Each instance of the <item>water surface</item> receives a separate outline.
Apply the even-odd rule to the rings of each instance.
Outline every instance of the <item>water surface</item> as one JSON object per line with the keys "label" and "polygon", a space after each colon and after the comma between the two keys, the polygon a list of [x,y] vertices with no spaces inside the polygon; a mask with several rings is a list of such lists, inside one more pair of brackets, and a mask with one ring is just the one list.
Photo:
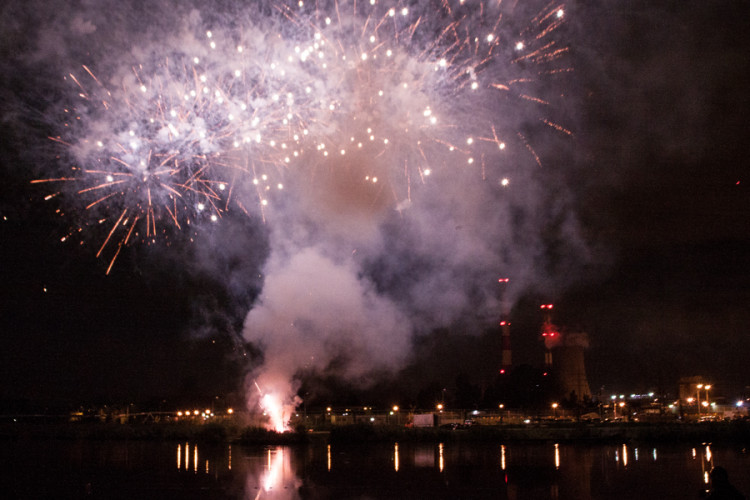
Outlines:
{"label": "water surface", "polygon": [[722,465],[729,471],[731,481],[747,496],[750,492],[750,452],[738,445],[594,445],[542,443],[407,443],[340,445],[315,444],[295,447],[253,447],[193,443],[106,441],[8,440],[0,447],[1,489],[4,498],[70,498],[259,499],[266,498],[289,499],[363,498],[372,499],[418,498],[572,499],[699,498],[711,466]]}

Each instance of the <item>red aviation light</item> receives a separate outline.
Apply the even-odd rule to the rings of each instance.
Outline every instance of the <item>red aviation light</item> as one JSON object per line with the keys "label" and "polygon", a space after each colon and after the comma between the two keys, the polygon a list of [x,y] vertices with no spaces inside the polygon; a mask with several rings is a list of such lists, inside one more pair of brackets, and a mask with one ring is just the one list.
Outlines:
{"label": "red aviation light", "polygon": [[500,369],[499,372],[501,375],[505,374],[505,369]]}
{"label": "red aviation light", "polygon": [[556,326],[550,322],[545,322],[542,327],[542,336],[544,337],[548,337],[552,338],[557,336],[559,333]]}
{"label": "red aviation light", "polygon": [[542,309],[553,309],[553,304],[543,304],[539,307]]}
{"label": "red aviation light", "polygon": [[509,282],[509,278],[501,278],[497,280],[499,281],[497,282],[503,283],[507,283]]}
{"label": "red aviation light", "polygon": [[500,320],[499,323],[500,326],[508,326],[512,323],[508,320],[509,316],[509,315],[505,313],[503,313],[502,315],[501,313],[499,320]]}

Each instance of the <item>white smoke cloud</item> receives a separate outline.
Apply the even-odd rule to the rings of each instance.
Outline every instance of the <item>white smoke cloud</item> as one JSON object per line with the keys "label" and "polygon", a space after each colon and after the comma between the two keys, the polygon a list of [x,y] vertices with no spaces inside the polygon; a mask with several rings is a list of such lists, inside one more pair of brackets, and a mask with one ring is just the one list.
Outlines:
{"label": "white smoke cloud", "polygon": [[[74,150],[79,164],[108,168],[110,157],[134,164],[140,159],[147,167],[151,149],[178,155],[177,166],[207,155],[222,154],[207,167],[237,162],[232,171],[218,175],[232,188],[220,192],[213,182],[208,201],[218,219],[239,213],[261,214],[270,229],[270,256],[263,267],[264,287],[244,321],[243,337],[263,350],[263,365],[254,367],[247,395],[280,394],[287,408],[295,404],[296,374],[301,370],[328,371],[365,384],[379,371],[396,371],[408,359],[413,335],[463,322],[479,329],[500,312],[497,277],[511,277],[507,302],[537,284],[568,280],[574,259],[563,277],[547,267],[549,247],[559,255],[585,249],[574,217],[563,216],[569,209],[563,186],[548,186],[526,138],[519,139],[518,129],[538,126],[545,110],[528,97],[535,90],[529,82],[542,73],[533,65],[557,64],[558,52],[537,63],[532,55],[518,64],[512,46],[493,46],[458,29],[452,36],[429,8],[413,18],[414,30],[402,30],[409,17],[387,20],[372,34],[379,44],[361,37],[366,18],[345,9],[327,33],[324,17],[299,6],[300,18],[291,22],[274,6],[212,8],[157,2],[146,7],[125,3],[108,12],[102,8],[56,9],[29,49],[35,60],[56,61],[60,80],[74,74],[87,78],[84,85],[60,84],[82,118]],[[178,219],[181,227],[200,228],[203,220],[189,201],[196,191],[193,186],[184,192],[143,190],[133,196],[143,205],[157,199],[173,201],[165,220]],[[210,242],[217,248],[232,247],[232,257],[251,250],[241,238]],[[266,174],[286,187],[275,197],[271,181],[260,187],[253,183]],[[227,274],[224,278],[232,290],[256,280]],[[102,203],[84,214],[110,217]],[[80,65],[86,64],[103,80],[94,82]],[[467,8],[464,24],[484,14]],[[103,136],[107,154],[100,158],[96,143]],[[315,24],[326,35],[318,38],[307,26]],[[213,252],[204,250],[195,254],[210,261]],[[309,61],[298,57],[313,45]],[[518,33],[497,22],[509,37]],[[454,45],[440,37],[461,36]],[[236,266],[236,273],[251,273],[247,266]],[[487,54],[486,63],[475,59],[477,53]],[[512,177],[507,189],[500,181]],[[492,84],[503,83],[502,93]]]}
{"label": "white smoke cloud", "polygon": [[[287,419],[299,399],[294,396],[297,386],[295,376],[299,370],[324,372],[334,364],[336,374],[349,380],[364,383],[376,372],[384,370],[391,371],[399,367],[409,354],[411,337],[411,324],[394,303],[376,292],[373,283],[360,274],[352,258],[337,263],[318,248],[299,249],[289,257],[273,254],[266,266],[265,283],[262,294],[246,318],[244,330],[245,339],[262,348],[265,361],[254,379],[262,392],[274,395],[275,401],[260,401],[267,411],[278,413],[271,416],[275,429],[284,429],[283,420],[279,423],[279,406]],[[250,389],[250,404],[255,402],[255,390]]]}
{"label": "white smoke cloud", "polygon": [[410,343],[410,324],[394,303],[376,293],[374,286],[366,277],[360,276],[353,261],[336,262],[315,248],[305,248],[288,258],[273,255],[266,267],[264,289],[256,305],[248,314],[245,324],[245,337],[262,347],[266,360],[265,369],[274,372],[283,371],[292,376],[299,367],[324,369],[336,358],[343,356],[345,360],[342,376],[360,378],[373,369],[398,367],[408,354]]}
{"label": "white smoke cloud", "polygon": [[87,35],[91,34],[95,32],[97,28],[91,20],[85,19],[81,16],[75,16],[72,21],[70,29],[74,33],[78,35]]}

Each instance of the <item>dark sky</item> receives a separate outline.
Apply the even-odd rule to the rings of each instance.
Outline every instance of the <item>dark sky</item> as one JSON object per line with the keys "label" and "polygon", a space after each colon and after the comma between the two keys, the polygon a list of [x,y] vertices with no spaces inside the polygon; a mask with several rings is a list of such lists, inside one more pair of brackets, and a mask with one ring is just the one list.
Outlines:
{"label": "dark sky", "polygon": [[601,22],[592,50],[601,58],[586,57],[589,100],[587,138],[593,160],[578,173],[594,179],[583,210],[615,256],[615,265],[601,286],[571,293],[564,301],[574,306],[592,336],[591,377],[595,384],[618,386],[629,379],[669,384],[679,375],[701,375],[728,384],[744,385],[747,381],[747,337],[742,326],[747,320],[749,272],[747,159],[743,150],[748,138],[747,115],[749,99],[744,90],[749,63],[742,55],[749,46],[741,20],[748,7],[747,2],[629,2],[618,10],[600,7],[593,17]]}
{"label": "dark sky", "polygon": [[[750,143],[748,80],[750,44],[746,23],[750,5],[742,1],[571,2],[565,9],[574,20],[566,28],[575,67],[573,82],[565,90],[567,119],[573,132],[565,153],[547,164],[565,166],[555,178],[569,195],[589,256],[565,278],[564,268],[548,290],[538,284],[514,306],[514,355],[517,362],[541,365],[538,303],[555,301],[557,323],[586,330],[592,343],[586,357],[592,390],[636,392],[656,388],[675,392],[678,377],[699,375],[713,381],[718,390],[732,396],[750,384],[750,335],[750,197],[746,146]],[[198,235],[178,235],[168,247],[162,243],[125,248],[109,276],[106,262],[94,256],[97,244],[64,245],[58,240],[68,228],[30,181],[40,169],[29,149],[47,147],[48,124],[21,106],[55,88],[33,73],[40,68],[25,57],[43,33],[22,33],[34,20],[33,9],[13,5],[0,12],[0,45],[2,121],[0,125],[0,283],[0,329],[4,349],[0,350],[0,400],[85,401],[179,401],[228,396],[241,390],[245,351],[240,340],[244,318],[262,287],[261,268],[268,255],[268,228],[256,218],[232,218],[223,226]],[[455,341],[451,364],[457,372],[472,364],[487,365],[487,339],[477,335],[477,342]],[[203,243],[223,239],[245,243],[242,250]],[[75,7],[86,13],[85,2]],[[195,257],[210,252],[211,259]]]}

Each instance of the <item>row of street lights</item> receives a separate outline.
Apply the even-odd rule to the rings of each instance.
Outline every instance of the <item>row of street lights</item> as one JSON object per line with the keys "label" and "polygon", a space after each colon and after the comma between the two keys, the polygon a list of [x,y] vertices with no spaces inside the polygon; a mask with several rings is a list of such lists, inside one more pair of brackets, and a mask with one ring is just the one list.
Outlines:
{"label": "row of street lights", "polygon": [[[709,398],[709,392],[712,388],[712,384],[696,384],[697,396],[696,400],[691,397],[685,399],[690,405],[697,400],[698,406],[698,412],[699,418],[701,413],[701,405],[707,408],[711,405]],[[621,413],[621,417],[626,405],[626,401],[617,401],[618,397],[616,394],[611,396],[613,412],[613,417],[617,419],[617,409],[619,406]],[[557,410],[560,406],[556,401],[551,404],[554,417],[557,418]],[[390,416],[397,415],[400,409],[398,405],[394,405],[390,412]],[[442,413],[445,407],[443,403],[437,403],[436,410]],[[704,401],[701,401],[701,390],[706,390],[706,397]],[[505,405],[500,403],[498,407],[502,414]],[[330,406],[325,409],[329,413],[333,410]],[[649,393],[648,396],[653,397],[654,393]],[[625,395],[620,395],[619,399],[623,399]],[[363,408],[368,411],[368,406]]]}

